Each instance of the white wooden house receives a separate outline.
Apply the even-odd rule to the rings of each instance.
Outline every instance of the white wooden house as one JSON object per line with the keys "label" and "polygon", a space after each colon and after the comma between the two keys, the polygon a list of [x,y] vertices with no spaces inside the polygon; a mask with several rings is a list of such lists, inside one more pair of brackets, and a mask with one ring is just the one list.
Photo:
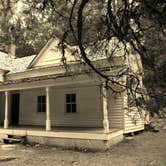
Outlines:
{"label": "white wooden house", "polygon": [[[13,58],[10,54],[0,53],[0,121],[1,126],[0,131],[0,137],[1,139],[8,134],[25,135],[29,142],[33,142],[44,143],[52,145],[83,148],[104,149],[122,140],[124,133],[134,132],[144,129],[144,122],[139,113],[132,111],[128,104],[128,98],[127,91],[117,95],[105,87],[105,81],[92,71],[85,65],[78,63],[72,54],[74,53],[69,49],[66,50],[67,62],[69,65],[70,74],[66,74],[66,70],[61,61],[61,51],[58,47],[58,39],[51,39],[40,52],[40,54],[22,58]],[[108,74],[116,72],[108,67],[104,59],[94,61],[94,65],[99,66],[99,69]],[[140,64],[134,62],[134,70],[139,69]],[[124,66],[130,64],[125,59]]]}

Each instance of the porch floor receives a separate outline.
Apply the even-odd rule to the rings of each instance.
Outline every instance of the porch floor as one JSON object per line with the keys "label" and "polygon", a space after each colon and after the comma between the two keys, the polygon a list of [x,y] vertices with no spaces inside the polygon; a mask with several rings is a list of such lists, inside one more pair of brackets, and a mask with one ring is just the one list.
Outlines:
{"label": "porch floor", "polygon": [[52,137],[63,138],[70,138],[89,139],[104,140],[108,140],[112,137],[123,134],[123,130],[115,128],[111,128],[109,133],[104,133],[104,132],[103,128],[98,128],[80,127],[53,127],[52,126],[51,131],[46,131],[44,126],[29,126],[21,125],[19,126],[9,126],[9,128],[8,129],[4,129],[1,125],[0,130],[0,134],[12,134],[30,136]]}
{"label": "porch floor", "polygon": [[[103,128],[87,127],[65,127],[61,126],[55,127],[56,126],[52,127],[51,126],[51,131],[47,131],[48,132],[74,132],[89,133],[104,133],[104,129]],[[9,126],[8,130],[9,129],[18,130],[31,130],[36,131],[34,130],[41,131],[46,131],[45,129],[45,126],[37,126],[31,125],[33,126],[29,125],[21,125],[17,126]],[[110,133],[114,132],[118,130],[117,128],[111,128],[110,131]],[[2,125],[0,128],[0,129],[4,129]]]}
{"label": "porch floor", "polygon": [[123,140],[123,129],[111,128],[109,133],[104,133],[104,130],[101,128],[97,128],[77,127],[52,127],[51,131],[46,131],[44,126],[15,126],[17,127],[12,126],[7,129],[5,129],[2,127],[0,127],[0,139],[1,141],[9,135],[17,135],[26,136],[27,142],[32,143],[38,143],[42,144],[60,146],[66,148],[78,148],[85,149],[83,148],[105,150],[109,148],[113,145]]}

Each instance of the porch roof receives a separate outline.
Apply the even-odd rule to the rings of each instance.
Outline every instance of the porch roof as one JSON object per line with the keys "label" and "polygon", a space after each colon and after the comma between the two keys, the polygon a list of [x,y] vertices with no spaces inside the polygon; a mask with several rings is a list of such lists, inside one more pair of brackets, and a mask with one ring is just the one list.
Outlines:
{"label": "porch roof", "polygon": [[[41,68],[37,69],[33,69],[27,70],[23,72],[10,74],[7,74],[6,77],[5,81],[1,83],[0,87],[3,85],[15,84],[19,83],[30,82],[45,80],[54,79],[65,77],[78,76],[78,75],[89,74],[93,74],[93,76],[95,72],[87,65],[83,63],[78,63],[76,64],[72,64],[67,66],[67,68],[66,70],[64,66],[56,66]],[[113,76],[120,72],[121,71],[126,68],[126,66],[125,64],[111,67],[108,62],[107,60],[99,60],[101,61],[97,61],[93,62],[93,64],[100,72],[104,72],[105,74],[109,76],[109,75]]]}
{"label": "porch roof", "polygon": [[66,86],[74,86],[82,84],[91,84],[96,85],[101,84],[101,83],[103,79],[95,76],[97,75],[95,74],[89,74],[91,75],[85,74],[78,74],[77,76],[75,75],[66,75],[61,74],[57,75],[56,74],[54,75],[50,75],[38,77],[21,79],[22,80],[15,80],[8,82],[6,82],[0,85],[0,92],[5,91],[24,90],[29,89],[42,88],[49,87]]}

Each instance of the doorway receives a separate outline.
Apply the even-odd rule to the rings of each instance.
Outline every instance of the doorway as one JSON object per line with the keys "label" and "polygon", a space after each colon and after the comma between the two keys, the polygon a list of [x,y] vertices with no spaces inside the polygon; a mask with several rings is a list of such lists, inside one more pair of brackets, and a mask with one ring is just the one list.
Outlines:
{"label": "doorway", "polygon": [[17,126],[19,123],[19,112],[20,98],[20,94],[18,93],[14,94],[11,94],[11,125]]}

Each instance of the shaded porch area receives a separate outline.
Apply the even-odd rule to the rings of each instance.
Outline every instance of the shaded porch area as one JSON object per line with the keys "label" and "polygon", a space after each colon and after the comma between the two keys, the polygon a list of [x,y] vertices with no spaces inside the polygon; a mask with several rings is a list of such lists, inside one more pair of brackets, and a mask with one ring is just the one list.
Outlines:
{"label": "shaded porch area", "polygon": [[17,90],[15,89],[11,90],[7,90],[4,92],[4,109],[2,109],[3,114],[4,118],[4,129],[9,129],[13,126],[18,125],[16,126],[29,125],[36,126],[40,125],[45,126],[45,131],[52,131],[52,127],[57,126],[64,126],[66,127],[71,126],[76,128],[87,127],[100,127],[103,133],[110,133],[109,121],[108,112],[108,96],[106,87],[104,82],[99,84],[95,82],[88,83],[80,83],[76,87],[71,84],[64,86],[57,86],[55,85],[43,87],[38,88],[29,86],[28,88],[24,88]]}
{"label": "shaded porch area", "polygon": [[[66,78],[61,80],[45,80],[32,82],[20,83],[20,85],[11,85],[0,91],[4,92],[4,126],[0,128],[0,138],[1,140],[9,135],[16,135],[25,136],[28,142],[67,147],[75,147],[80,148],[80,147],[96,149],[108,148],[111,145],[123,140],[123,131],[120,127],[116,128],[110,125],[110,121],[108,113],[109,107],[109,95],[106,87],[106,83],[101,81],[89,80],[81,78],[73,81],[72,78]],[[40,103],[45,106],[45,111],[38,111],[40,101],[39,103],[38,98],[43,97],[46,99]],[[12,103],[13,93],[15,97],[19,96],[19,101],[16,109]],[[67,111],[68,105],[73,106],[69,108],[75,107],[74,111]],[[68,102],[68,95],[72,96],[72,100]],[[19,109],[17,117],[15,119],[16,112],[14,111]],[[17,124],[12,122],[17,119]],[[66,126],[64,127],[58,127],[60,126]],[[14,103],[16,103],[14,99]]]}

